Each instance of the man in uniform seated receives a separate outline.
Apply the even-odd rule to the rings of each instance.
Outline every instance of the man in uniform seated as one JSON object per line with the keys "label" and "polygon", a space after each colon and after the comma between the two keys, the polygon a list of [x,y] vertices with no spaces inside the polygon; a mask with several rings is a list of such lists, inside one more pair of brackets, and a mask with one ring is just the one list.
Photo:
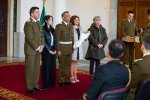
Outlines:
{"label": "man in uniform seated", "polygon": [[129,93],[127,99],[128,100],[135,100],[134,98],[137,90],[139,86],[144,79],[150,78],[150,36],[145,36],[147,37],[143,37],[142,40],[142,44],[141,49],[143,53],[143,58],[139,59],[135,61],[131,70],[131,82],[129,86]]}

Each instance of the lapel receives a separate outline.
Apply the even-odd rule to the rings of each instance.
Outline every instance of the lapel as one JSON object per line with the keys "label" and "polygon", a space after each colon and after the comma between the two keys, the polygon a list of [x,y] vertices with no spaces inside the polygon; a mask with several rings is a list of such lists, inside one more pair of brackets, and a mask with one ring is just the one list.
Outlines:
{"label": "lapel", "polygon": [[68,27],[62,20],[62,25],[66,28],[68,29]]}
{"label": "lapel", "polygon": [[100,24],[99,31],[99,42],[102,43],[102,36],[103,32],[102,27]]}

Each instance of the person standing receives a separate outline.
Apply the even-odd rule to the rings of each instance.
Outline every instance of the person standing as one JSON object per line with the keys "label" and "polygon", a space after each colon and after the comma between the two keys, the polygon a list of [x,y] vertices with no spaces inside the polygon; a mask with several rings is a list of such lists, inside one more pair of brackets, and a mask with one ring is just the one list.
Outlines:
{"label": "person standing", "polygon": [[[70,73],[71,71],[70,82],[73,83],[79,82],[78,78],[77,77],[77,64],[78,60],[84,59],[83,58],[83,52],[82,45],[80,45],[80,47],[74,49],[72,55],[71,69]],[[82,33],[83,34],[84,34],[82,29],[80,25],[80,18],[77,16],[75,15],[71,17],[70,22],[73,26],[74,30],[74,43],[79,40],[79,39]]]}
{"label": "person standing", "polygon": [[53,17],[49,15],[46,15],[44,18],[45,26],[44,24],[43,29],[45,37],[45,46],[42,53],[42,82],[43,88],[55,87],[56,79],[56,38],[54,32],[54,28],[52,27],[53,21]]}
{"label": "person standing", "polygon": [[[142,37],[150,35],[150,23],[144,28],[141,28],[140,34],[138,34]],[[147,12],[147,17],[150,22],[150,10],[150,9],[148,9]]]}
{"label": "person standing", "polygon": [[[138,30],[136,20],[133,19],[134,15],[133,11],[128,11],[127,19],[123,19],[122,23],[122,27],[121,25],[122,29],[123,37],[133,37],[137,36],[138,32]],[[134,43],[132,42],[125,42],[125,48],[124,57],[123,55],[124,61],[123,62],[124,64],[129,65],[130,68],[132,68],[132,65],[134,57]]]}
{"label": "person standing", "polygon": [[56,32],[57,46],[57,51],[59,63],[59,84],[60,86],[69,85],[71,84],[69,78],[70,72],[71,60],[73,49],[73,41],[74,43],[73,36],[73,26],[69,23],[70,21],[70,15],[68,11],[66,11],[62,13],[62,19],[63,19],[62,23],[56,25],[55,34]]}
{"label": "person standing", "polygon": [[96,70],[99,66],[100,64],[100,60],[104,58],[105,56],[104,48],[106,44],[108,39],[105,29],[102,27],[101,22],[101,17],[99,16],[95,16],[93,19],[93,23],[89,29],[89,30],[91,33],[88,39],[89,40],[89,44],[88,49],[86,54],[85,59],[90,60],[90,75],[92,76],[94,75],[93,71],[94,73],[94,65],[96,65],[95,68],[95,72]]}
{"label": "person standing", "polygon": [[27,92],[31,94],[34,94],[36,90],[37,91],[42,90],[42,89],[38,87],[38,84],[40,72],[40,55],[43,50],[44,44],[44,36],[42,30],[42,28],[39,21],[38,20],[40,17],[40,12],[38,7],[32,7],[30,10],[30,19],[26,22],[24,26],[25,40],[24,46],[25,60],[25,76],[26,82]]}

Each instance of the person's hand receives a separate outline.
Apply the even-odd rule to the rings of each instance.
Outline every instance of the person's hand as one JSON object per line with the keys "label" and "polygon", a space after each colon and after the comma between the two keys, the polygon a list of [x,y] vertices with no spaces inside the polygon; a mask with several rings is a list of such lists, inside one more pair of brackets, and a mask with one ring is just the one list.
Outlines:
{"label": "person's hand", "polygon": [[141,29],[140,27],[140,33],[144,32],[143,31],[142,27]]}
{"label": "person's hand", "polygon": [[56,50],[54,51],[49,51],[50,54],[55,55],[56,54]]}
{"label": "person's hand", "polygon": [[53,51],[54,56],[56,53],[56,49],[55,51]]}
{"label": "person's hand", "polygon": [[61,56],[62,55],[61,51],[59,51],[57,52],[58,56]]}
{"label": "person's hand", "polygon": [[44,46],[42,45],[40,45],[38,51],[40,54],[43,50]]}
{"label": "person's hand", "polygon": [[102,44],[98,44],[99,49],[100,48],[103,48],[103,45]]}

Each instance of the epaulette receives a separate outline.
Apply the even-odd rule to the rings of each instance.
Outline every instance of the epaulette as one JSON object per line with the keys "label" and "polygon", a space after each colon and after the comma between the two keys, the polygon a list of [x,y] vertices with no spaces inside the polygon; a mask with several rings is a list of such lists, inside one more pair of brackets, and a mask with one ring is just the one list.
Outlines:
{"label": "epaulette", "polygon": [[142,58],[134,60],[134,62],[136,62],[144,59]]}
{"label": "epaulette", "polygon": [[31,20],[30,19],[25,22],[30,22]]}

